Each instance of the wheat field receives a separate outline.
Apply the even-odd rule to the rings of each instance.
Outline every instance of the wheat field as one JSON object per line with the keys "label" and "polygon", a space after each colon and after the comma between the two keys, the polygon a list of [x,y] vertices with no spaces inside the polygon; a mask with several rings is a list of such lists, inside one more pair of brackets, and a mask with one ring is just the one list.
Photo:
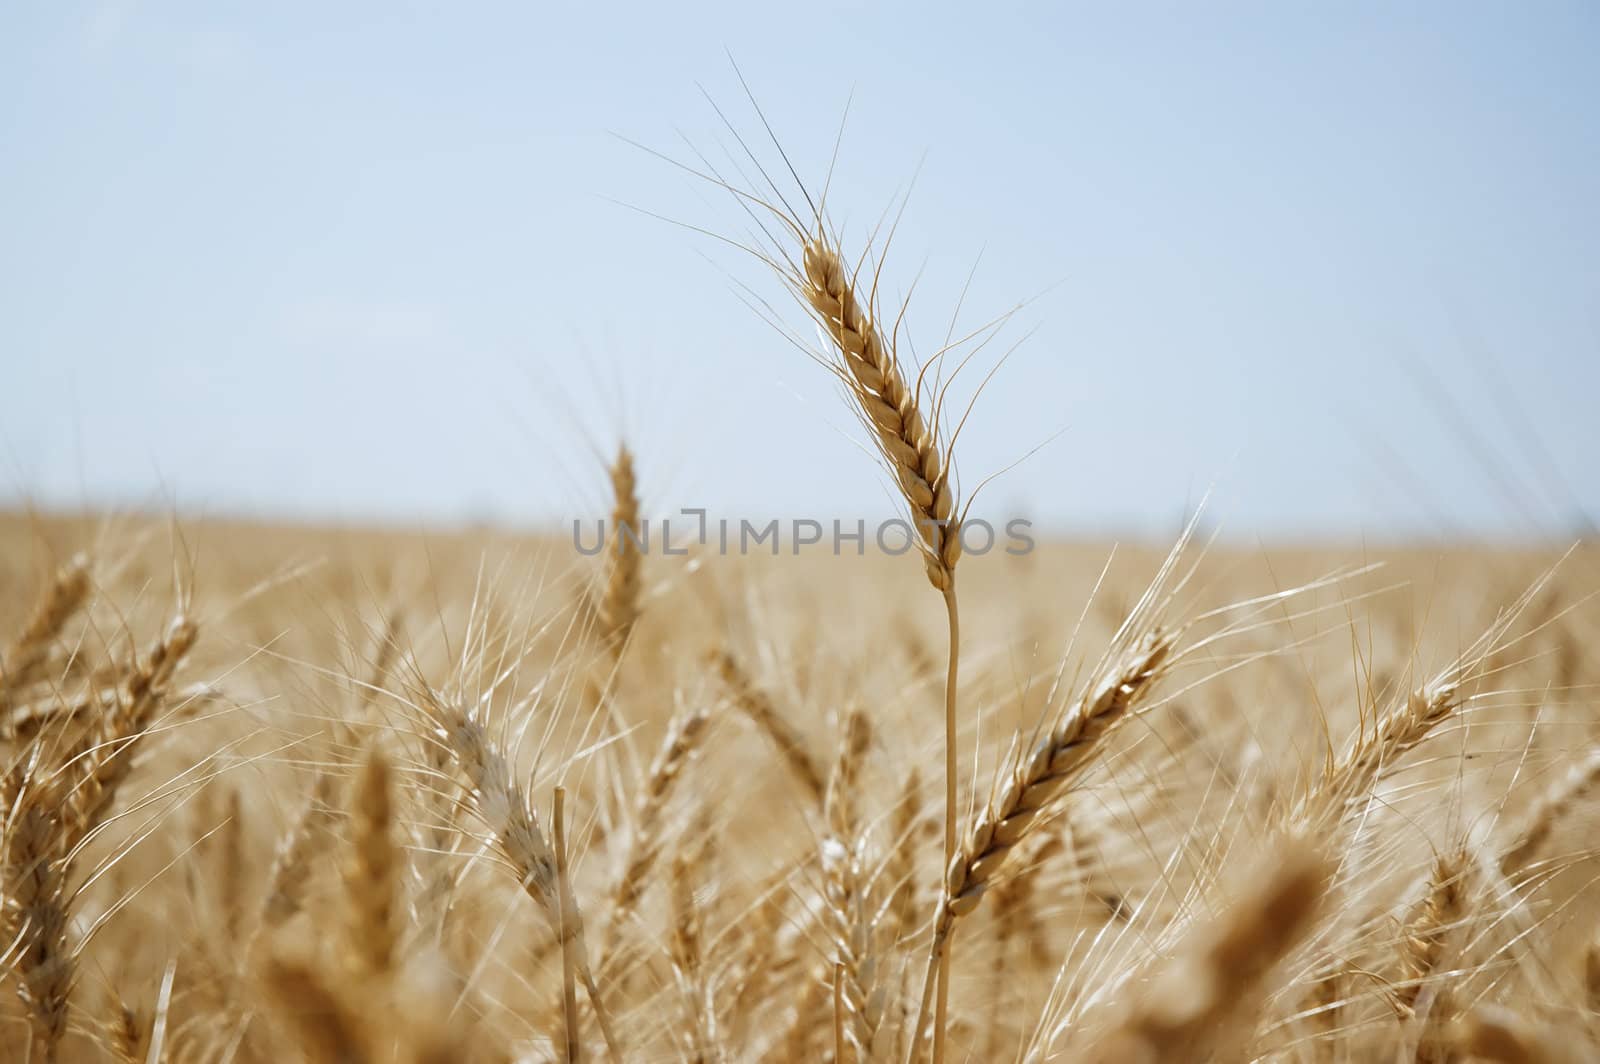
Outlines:
{"label": "wheat field", "polygon": [[1188,541],[1177,551],[1061,543],[968,564],[957,719],[958,872],[942,876],[944,613],[908,558],[658,556],[581,558],[564,538],[256,526],[138,517],[12,517],[0,525],[0,630],[4,630],[6,1042],[13,1060],[900,1060],[932,1052],[931,1012],[917,1041],[935,927],[946,926],[951,978],[939,1052],[960,1060],[1586,1060],[1595,1052],[1600,985],[1591,786],[1600,775],[1594,720],[1592,550],[1242,548]]}
{"label": "wheat field", "polygon": [[1600,915],[1592,794],[1598,782],[1596,544],[1282,547],[1207,536],[1198,516],[1168,542],[1038,542],[1020,553],[972,549],[976,493],[956,473],[963,426],[1004,357],[1004,314],[917,359],[880,282],[894,219],[857,247],[831,225],[825,183],[787,196],[751,152],[768,197],[724,180],[711,164],[686,168],[744,209],[750,231],[731,242],[760,261],[806,329],[756,295],[750,302],[828,374],[902,516],[906,551],[648,549],[644,439],[608,440],[591,485],[607,497],[593,553],[560,532],[274,527],[175,513],[8,514],[0,518],[0,874],[6,1059],[31,1061],[851,1061],[1420,1061],[1580,1062],[1600,1055]]}

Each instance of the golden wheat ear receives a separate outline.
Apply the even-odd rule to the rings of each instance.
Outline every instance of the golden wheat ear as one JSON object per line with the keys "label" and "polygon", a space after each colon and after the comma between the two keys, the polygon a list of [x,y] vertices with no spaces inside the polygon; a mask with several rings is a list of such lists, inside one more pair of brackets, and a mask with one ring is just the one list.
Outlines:
{"label": "golden wheat ear", "polygon": [[992,801],[974,825],[947,879],[944,926],[976,909],[1014,847],[1024,839],[1050,805],[1090,766],[1105,737],[1139,707],[1162,675],[1173,646],[1170,633],[1155,629],[1113,661],[1110,668],[1060,719],[1054,728],[1024,756],[1018,758]]}
{"label": "golden wheat ear", "polygon": [[1496,1005],[1482,1005],[1472,1011],[1455,1029],[1455,1053],[1495,1064],[1578,1064],[1578,1060],[1589,1059],[1573,1052],[1573,1038],[1565,1037],[1513,1010]]}
{"label": "golden wheat ear", "polygon": [[1464,917],[1467,907],[1467,874],[1470,868],[1465,851],[1457,850],[1437,858],[1422,899],[1402,930],[1400,962],[1402,979],[1396,992],[1396,1000],[1404,1014],[1409,1014],[1415,1009],[1420,993],[1444,960],[1449,937]]}
{"label": "golden wheat ear", "polygon": [[332,805],[333,790],[331,777],[319,773],[312,788],[312,798],[279,840],[268,879],[268,889],[262,905],[259,931],[271,932],[280,928],[302,910],[316,859],[330,846],[330,827],[335,815]]}
{"label": "golden wheat ear", "polygon": [[1314,846],[1288,839],[1246,895],[1213,922],[1194,929],[1174,959],[1159,962],[1149,988],[1125,995],[1124,1012],[1082,1059],[1098,1064],[1138,1061],[1153,1064],[1180,1064],[1207,1059],[1212,1048],[1227,1045],[1254,1030],[1263,987],[1270,970],[1309,933],[1321,908],[1334,866]]}
{"label": "golden wheat ear", "polygon": [[393,783],[389,762],[377,747],[370,748],[355,779],[350,804],[350,846],[345,869],[345,890],[349,913],[348,928],[349,961],[355,974],[372,981],[385,980],[392,974],[397,958],[399,927],[399,892],[402,881],[402,852],[396,841]]}
{"label": "golden wheat ear", "polygon": [[524,789],[514,777],[504,752],[490,737],[484,723],[453,699],[447,699],[424,683],[418,692],[421,704],[436,730],[436,738],[448,749],[463,780],[473,809],[491,833],[496,848],[547,925],[564,941],[570,937],[570,948],[606,1045],[615,1057],[620,1046],[606,1004],[587,958],[583,916],[575,899],[563,898],[557,874],[556,854]]}
{"label": "golden wheat ear", "polygon": [[108,1051],[118,1064],[146,1064],[150,1040],[150,1021],[138,1010],[124,1002],[118,1000],[113,1017],[106,1025],[103,1040]]}
{"label": "golden wheat ear", "polygon": [[[975,910],[996,880],[1012,849],[1026,837],[1048,807],[1091,765],[1104,737],[1129,716],[1146,697],[1168,662],[1173,647],[1171,634],[1155,628],[1114,658],[1101,675],[1026,755],[1013,755],[1004,780],[948,863],[935,919],[918,1021],[912,1026],[913,1050],[923,1028],[932,992],[936,1007],[943,1001],[952,939],[958,920]],[[937,1058],[943,1028],[942,1009],[936,1009],[934,1022],[935,1054]]]}
{"label": "golden wheat ear", "polygon": [[1508,879],[1526,870],[1550,838],[1559,822],[1600,783],[1600,749],[1596,749],[1569,771],[1566,777],[1551,787],[1525,817],[1514,839],[1500,855],[1500,873]]}
{"label": "golden wheat ear", "polygon": [[730,653],[719,651],[710,655],[710,661],[732,696],[735,707],[766,735],[807,793],[821,806],[826,803],[826,787],[823,774],[798,731],[780,712],[770,696],[753,682],[748,673]]}
{"label": "golden wheat ear", "polygon": [[634,814],[626,861],[621,874],[610,894],[610,910],[604,952],[610,956],[622,926],[634,912],[644,892],[649,877],[663,850],[663,815],[675,785],[692,758],[710,721],[709,711],[702,708],[681,715],[672,722],[649,772]]}
{"label": "golden wheat ear", "polygon": [[28,1059],[54,1063],[67,1030],[69,998],[77,976],[77,958],[68,938],[72,898],[67,885],[68,866],[62,850],[65,835],[48,793],[26,787],[19,799],[20,809],[4,824],[5,852],[3,885],[10,966],[16,977],[16,992],[26,1011],[31,1039]]}
{"label": "golden wheat ear", "polygon": [[596,609],[599,638],[613,658],[620,657],[639,617],[642,584],[643,542],[641,538],[640,507],[633,455],[625,444],[620,446],[609,473],[613,499],[604,578]]}
{"label": "golden wheat ear", "polygon": [[40,678],[48,661],[51,648],[67,624],[86,602],[91,588],[90,564],[86,555],[77,554],[59,569],[43,593],[32,614],[12,644],[0,654],[0,718],[10,713],[15,695]]}
{"label": "golden wheat ear", "polygon": [[302,961],[273,958],[267,961],[262,981],[267,995],[277,1006],[280,1019],[293,1036],[308,1061],[329,1064],[371,1060],[374,1033],[366,1019],[350,1006],[313,965]]}
{"label": "golden wheat ear", "polygon": [[68,819],[74,844],[89,837],[110,813],[120,787],[132,771],[133,758],[166,703],[172,678],[198,638],[198,628],[192,620],[181,614],[171,621],[166,632],[143,659],[136,657],[128,666],[124,689],[114,711],[102,725],[99,741],[84,760],[82,777],[76,782],[71,796],[72,816]]}
{"label": "golden wheat ear", "polygon": [[912,515],[930,583],[941,592],[950,590],[961,553],[961,538],[948,454],[941,448],[937,428],[916,385],[909,380],[891,344],[886,341],[876,323],[869,303],[861,299],[852,276],[831,239],[818,235],[807,240],[802,249],[802,268],[796,282],[803,299],[835,348],[838,374],[851,394]]}

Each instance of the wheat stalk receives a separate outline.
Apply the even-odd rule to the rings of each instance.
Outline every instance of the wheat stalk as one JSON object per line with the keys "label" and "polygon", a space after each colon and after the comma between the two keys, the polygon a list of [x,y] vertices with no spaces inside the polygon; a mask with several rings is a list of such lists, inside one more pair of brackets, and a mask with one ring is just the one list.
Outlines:
{"label": "wheat stalk", "polygon": [[1585,949],[1582,964],[1583,1001],[1590,1013],[1600,1013],[1600,940],[1591,940]]}
{"label": "wheat stalk", "polygon": [[[858,415],[891,473],[911,514],[927,578],[944,599],[949,639],[945,693],[945,865],[955,858],[956,843],[958,750],[956,710],[960,633],[955,571],[962,552],[961,523],[949,452],[938,439],[938,403],[923,394],[920,377],[914,384],[905,374],[893,343],[886,340],[875,320],[875,304],[870,291],[864,299],[835,242],[825,232],[819,221],[817,230],[805,238],[793,285],[834,347],[833,370],[855,402]],[[943,1064],[949,980],[949,953],[944,951],[939,968],[934,1047],[934,1064]]]}
{"label": "wheat stalk", "polygon": [[227,794],[224,821],[217,847],[218,860],[217,877],[222,886],[221,891],[224,908],[223,921],[224,936],[229,946],[241,945],[243,933],[243,900],[245,896],[246,858],[242,801],[238,789],[230,789]]}
{"label": "wheat stalk", "polygon": [[582,1042],[576,1000],[576,981],[578,964],[576,930],[576,907],[569,874],[566,832],[565,789],[559,786],[555,790],[552,816],[555,841],[558,913],[557,923],[562,955],[562,1011],[565,1058],[569,1064],[576,1064],[580,1060]]}

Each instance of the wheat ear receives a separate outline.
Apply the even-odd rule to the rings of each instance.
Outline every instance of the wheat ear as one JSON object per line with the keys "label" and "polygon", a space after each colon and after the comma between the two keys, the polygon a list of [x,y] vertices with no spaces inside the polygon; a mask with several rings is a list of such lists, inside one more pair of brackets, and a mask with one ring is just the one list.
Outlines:
{"label": "wheat ear", "polygon": [[884,875],[891,891],[888,912],[891,922],[891,938],[898,939],[912,927],[918,901],[915,874],[916,846],[920,829],[926,822],[921,813],[921,772],[914,764],[908,771],[902,792],[895,805],[892,822],[893,830],[890,849],[885,865]]}
{"label": "wheat ear", "polygon": [[1156,628],[1115,659],[1106,674],[1083,695],[1026,757],[1015,757],[1006,778],[972,828],[958,861],[951,866],[946,884],[946,924],[976,908],[1014,846],[1025,837],[1048,808],[1092,762],[1107,735],[1143,703],[1164,671],[1173,650],[1172,634]]}
{"label": "wheat ear", "polygon": [[1475,1009],[1458,1027],[1455,1050],[1494,1064],[1561,1064],[1572,1059],[1560,1047],[1563,1042],[1512,1011],[1498,1006],[1484,1005]]}
{"label": "wheat ear", "polygon": [[[950,861],[935,921],[929,961],[929,977],[946,965],[950,940],[958,920],[978,907],[1014,847],[1025,838],[1044,812],[1092,762],[1106,736],[1144,701],[1167,665],[1174,645],[1171,634],[1158,627],[1111,660],[1107,670],[1034,746],[1027,756],[1013,755],[1003,786],[998,788],[978,818],[956,857]],[[918,1020],[912,1029],[911,1050],[914,1054],[926,1016],[930,978],[925,980]],[[936,1049],[940,1024],[935,1014]]]}
{"label": "wheat ear", "polygon": [[1267,973],[1310,929],[1326,892],[1332,866],[1317,850],[1302,842],[1287,840],[1256,889],[1211,924],[1190,933],[1191,940],[1173,961],[1163,964],[1148,988],[1131,997],[1127,1011],[1083,1059],[1096,1064],[1120,1064],[1136,1060],[1142,1064],[1171,1064],[1208,1059],[1208,1052],[1250,1014]]}
{"label": "wheat ear", "polygon": [[0,656],[0,715],[9,714],[14,695],[36,680],[47,660],[51,647],[62,630],[87,599],[91,584],[89,561],[85,555],[77,554],[59,569],[37,604],[34,611],[15,640]]}
{"label": "wheat ear", "polygon": [[73,844],[87,837],[107,816],[121,784],[130,773],[134,751],[152,725],[175,672],[199,636],[195,623],[179,614],[143,660],[135,659],[130,667],[126,692],[106,724],[100,743],[86,756],[83,777],[74,788],[71,798],[70,835]]}
{"label": "wheat ear", "polygon": [[1396,993],[1397,1002],[1406,1013],[1413,1012],[1423,986],[1442,963],[1448,936],[1465,914],[1467,896],[1465,878],[1468,865],[1465,853],[1457,851],[1437,858],[1424,896],[1402,932],[1400,964],[1407,982]]}
{"label": "wheat ear", "polygon": [[[469,788],[469,801],[478,816],[492,832],[500,855],[517,871],[519,882],[555,934],[563,935],[561,922],[567,914],[560,910],[554,851],[540,827],[536,813],[520,785],[516,784],[503,754],[489,738],[482,722],[459,706],[446,701],[426,685],[421,691],[424,705],[435,726],[435,739],[449,751]],[[587,960],[582,913],[574,900],[565,934],[571,937],[578,968],[606,1044],[614,1058],[621,1054],[608,1014]]]}
{"label": "wheat ear", "polygon": [[1370,731],[1364,730],[1347,748],[1315,789],[1286,809],[1286,822],[1307,831],[1313,830],[1327,817],[1343,814],[1348,803],[1369,793],[1395,761],[1425,740],[1434,728],[1452,715],[1465,702],[1452,670],[1413,690],[1404,700],[1389,710]]}
{"label": "wheat ear", "polygon": [[858,709],[847,714],[844,737],[828,791],[827,820],[832,834],[822,842],[823,893],[828,924],[836,949],[836,1014],[862,1062],[877,1059],[881,1050],[876,1044],[882,1023],[885,994],[879,984],[877,939],[879,912],[872,902],[869,877],[864,870],[863,841],[858,835],[858,780],[873,737],[868,716]]}
{"label": "wheat ear", "polygon": [[1516,838],[1502,854],[1500,860],[1500,873],[1508,878],[1525,869],[1550,837],[1557,823],[1600,782],[1600,750],[1596,750],[1570,771],[1565,778],[1551,788],[1525,818]]}
{"label": "wheat ear", "polygon": [[744,946],[723,983],[733,990],[721,1012],[728,1017],[730,1041],[742,1040],[764,1001],[769,986],[796,966],[794,952],[786,947],[783,932],[795,933],[795,925],[787,924],[784,904],[787,875],[786,871],[760,892],[756,907],[739,924],[739,933]]}
{"label": "wheat ear", "polygon": [[709,713],[704,709],[697,709],[678,718],[671,724],[653,763],[634,816],[627,860],[622,873],[611,893],[611,910],[606,941],[609,949],[621,924],[633,913],[643,892],[647,879],[661,852],[661,819],[674,785],[693,755],[709,722]]}
{"label": "wheat ear", "polygon": [[781,714],[768,695],[756,686],[735,658],[727,652],[715,652],[710,659],[734,698],[734,703],[769,739],[800,782],[819,805],[825,804],[826,792],[823,775],[798,732]]}
{"label": "wheat ear", "polygon": [[146,1064],[150,1039],[150,1022],[135,1008],[119,1000],[113,1017],[109,1023],[106,1037],[107,1047],[118,1064]]}
{"label": "wheat ear", "polygon": [[633,458],[626,445],[621,445],[610,469],[613,499],[605,576],[597,609],[598,635],[615,660],[620,657],[640,613],[642,550],[639,504]]}
{"label": "wheat ear", "polygon": [[830,1001],[832,988],[828,975],[832,970],[813,969],[804,973],[795,1001],[794,1010],[788,1026],[777,1042],[779,1049],[774,1053],[769,1053],[763,1058],[784,1061],[805,1061],[817,1059],[811,1052],[818,1026],[818,1021]]}
{"label": "wheat ear", "polygon": [[5,827],[4,897],[10,942],[11,965],[18,976],[17,992],[27,1010],[32,1040],[29,1059],[53,1064],[67,1026],[68,1000],[76,978],[75,958],[68,941],[69,911],[62,828],[53,811],[49,795],[26,783],[14,817]]}
{"label": "wheat ear", "polygon": [[702,919],[695,893],[696,868],[703,863],[692,853],[679,853],[673,859],[671,871],[671,891],[673,903],[673,922],[670,933],[670,956],[687,1001],[692,1061],[696,1064],[713,1064],[720,1059],[714,1013],[711,1007],[706,980]]}
{"label": "wheat ear", "polygon": [[329,841],[327,827],[333,818],[331,777],[319,773],[313,786],[313,795],[306,807],[279,840],[269,878],[269,888],[263,904],[261,926],[268,930],[279,928],[302,909],[314,859],[325,849]]}
{"label": "wheat ear", "polygon": [[853,709],[846,716],[845,733],[828,787],[825,808],[826,818],[831,832],[841,840],[854,839],[858,832],[857,787],[860,773],[872,740],[872,729],[870,719],[861,709]]}
{"label": "wheat ear", "polygon": [[886,995],[879,978],[880,962],[877,947],[878,912],[872,902],[869,879],[864,870],[859,840],[828,838],[822,844],[823,890],[828,929],[834,941],[836,972],[841,1014],[848,1020],[845,1031],[861,1062],[877,1060],[883,1051],[879,1043]]}
{"label": "wheat ear", "polygon": [[359,1064],[372,1059],[369,1028],[359,1014],[350,1009],[309,964],[275,958],[267,962],[264,982],[269,993],[292,1028],[308,1060],[320,1064]]}
{"label": "wheat ear", "polygon": [[797,279],[800,294],[837,351],[835,371],[857,403],[862,420],[892,473],[911,511],[918,533],[928,579],[942,593],[953,586],[955,568],[961,554],[957,497],[951,481],[948,454],[942,449],[935,427],[924,414],[921,384],[908,381],[892,344],[886,341],[874,320],[871,303],[858,297],[856,281],[831,240],[819,234],[808,239],[802,250],[802,276]]}
{"label": "wheat ear", "polygon": [[346,898],[349,909],[349,944],[353,970],[367,978],[385,978],[392,972],[397,945],[398,890],[401,879],[401,853],[395,841],[392,770],[383,753],[375,747],[369,751],[355,780],[351,804],[351,843],[345,871]]}

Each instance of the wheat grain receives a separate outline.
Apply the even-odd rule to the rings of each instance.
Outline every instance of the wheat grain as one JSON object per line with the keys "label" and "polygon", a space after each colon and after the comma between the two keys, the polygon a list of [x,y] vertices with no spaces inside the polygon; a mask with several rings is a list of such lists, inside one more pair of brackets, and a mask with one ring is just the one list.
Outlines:
{"label": "wheat grain", "polygon": [[401,855],[394,838],[395,830],[391,770],[383,753],[375,747],[369,750],[355,781],[351,803],[351,843],[345,869],[346,898],[349,909],[349,958],[357,975],[369,980],[387,977],[392,972],[397,948],[398,894],[401,878]]}

